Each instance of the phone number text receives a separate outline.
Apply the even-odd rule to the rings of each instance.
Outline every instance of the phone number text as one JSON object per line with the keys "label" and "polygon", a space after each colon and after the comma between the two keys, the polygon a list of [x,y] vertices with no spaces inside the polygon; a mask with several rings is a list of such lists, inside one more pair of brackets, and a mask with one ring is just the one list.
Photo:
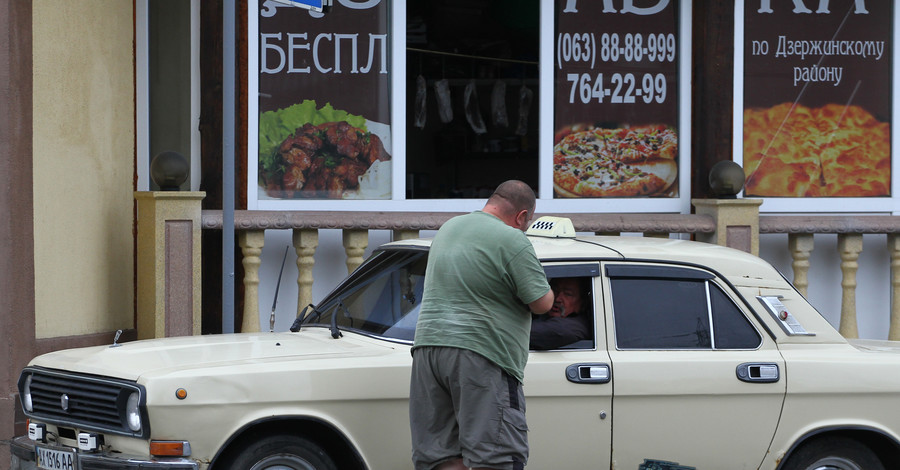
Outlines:
{"label": "phone number text", "polygon": [[581,74],[569,73],[566,80],[571,83],[568,103],[573,104],[580,101],[583,105],[594,102],[603,103],[607,98],[609,103],[618,104],[626,104],[637,103],[638,98],[648,105],[654,102],[661,104],[665,102],[667,96],[665,75],[661,73],[655,74],[646,73],[640,76],[630,73],[612,73],[607,84],[603,73],[592,75],[587,73]]}
{"label": "phone number text", "polygon": [[671,33],[667,34],[652,34],[628,33],[623,36],[617,33],[604,33],[599,36],[599,48],[596,33],[560,33],[557,39],[557,64],[561,70],[565,64],[578,63],[589,63],[593,70],[598,58],[602,62],[640,62],[645,60],[649,62],[674,62],[676,58],[677,47],[675,35]]}

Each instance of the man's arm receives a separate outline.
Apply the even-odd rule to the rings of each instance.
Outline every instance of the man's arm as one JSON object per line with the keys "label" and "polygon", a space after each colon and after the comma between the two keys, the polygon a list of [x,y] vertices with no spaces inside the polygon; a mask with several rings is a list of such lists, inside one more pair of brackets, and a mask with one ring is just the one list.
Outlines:
{"label": "man's arm", "polygon": [[554,295],[552,290],[549,290],[545,295],[538,299],[528,304],[531,311],[536,314],[544,314],[548,312],[553,305],[554,301]]}
{"label": "man's arm", "polygon": [[588,314],[582,314],[564,318],[552,317],[533,322],[530,337],[530,349],[535,350],[541,350],[556,349],[573,343],[577,341],[591,338],[591,324],[586,317],[580,316]]}

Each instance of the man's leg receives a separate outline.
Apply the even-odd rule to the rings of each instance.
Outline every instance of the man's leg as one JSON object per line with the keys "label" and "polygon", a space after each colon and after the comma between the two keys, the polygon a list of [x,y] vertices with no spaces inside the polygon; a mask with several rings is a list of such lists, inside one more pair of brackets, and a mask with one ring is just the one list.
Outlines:
{"label": "man's leg", "polygon": [[[454,348],[442,348],[424,347],[413,350],[413,364],[411,376],[409,409],[410,417],[410,428],[412,440],[412,460],[417,470],[430,469],[463,469],[458,439],[458,427],[454,413],[454,406],[449,392],[446,388],[445,375],[439,371],[442,367],[439,358],[441,350]],[[452,464],[457,460],[461,461],[458,468]]]}
{"label": "man's leg", "polygon": [[445,462],[437,466],[434,470],[468,470],[468,467],[465,466],[461,458],[460,458]]}
{"label": "man's leg", "polygon": [[454,391],[461,395],[453,401],[460,406],[456,414],[459,430],[459,441],[464,463],[476,469],[522,470],[527,459],[528,452],[524,394],[520,383],[495,364],[474,352],[459,350],[459,372],[454,381]]}

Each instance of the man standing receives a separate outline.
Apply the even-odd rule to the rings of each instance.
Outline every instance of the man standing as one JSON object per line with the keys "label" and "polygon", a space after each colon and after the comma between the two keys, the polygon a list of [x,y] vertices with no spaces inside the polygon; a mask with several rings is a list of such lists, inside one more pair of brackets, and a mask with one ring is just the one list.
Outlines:
{"label": "man standing", "polygon": [[522,181],[510,180],[498,186],[482,210],[456,217],[445,223],[434,238],[429,254],[422,304],[414,341],[410,397],[410,420],[415,470],[443,470],[472,468],[517,470],[524,468],[528,454],[524,396],[522,390],[531,322],[530,312],[544,314],[552,307],[554,297],[532,246],[524,234],[535,210],[535,193]]}

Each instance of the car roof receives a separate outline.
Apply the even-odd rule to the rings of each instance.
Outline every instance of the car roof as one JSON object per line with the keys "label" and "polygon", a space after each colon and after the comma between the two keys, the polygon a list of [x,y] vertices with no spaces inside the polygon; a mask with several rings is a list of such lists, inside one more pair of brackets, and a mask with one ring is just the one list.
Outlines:
{"label": "car roof", "polygon": [[[610,236],[578,235],[573,238],[549,238],[533,236],[528,237],[533,244],[538,258],[545,262],[553,261],[602,260],[621,260],[672,263],[706,267],[740,284],[739,279],[752,280],[751,284],[756,285],[765,280],[782,281],[782,277],[778,271],[767,262],[758,257],[742,251],[709,243],[677,239],[634,236]],[[426,248],[430,246],[431,238],[420,238],[388,243],[383,248],[407,246]]]}

